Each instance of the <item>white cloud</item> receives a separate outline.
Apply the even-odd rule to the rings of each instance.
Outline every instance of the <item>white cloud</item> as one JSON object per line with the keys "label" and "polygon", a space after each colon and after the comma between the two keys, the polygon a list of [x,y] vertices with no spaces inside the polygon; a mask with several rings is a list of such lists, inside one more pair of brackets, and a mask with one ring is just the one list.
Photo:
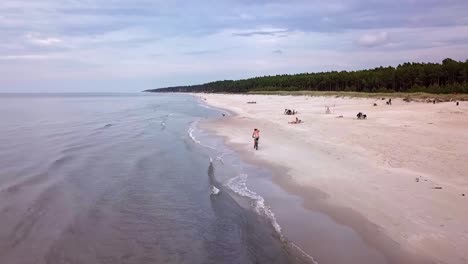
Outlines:
{"label": "white cloud", "polygon": [[45,46],[52,46],[60,44],[64,41],[63,40],[59,38],[51,37],[41,37],[40,35],[32,33],[28,33],[26,36],[27,40],[31,43],[36,45]]}
{"label": "white cloud", "polygon": [[[128,0],[0,0],[0,33],[2,37],[0,44],[0,89],[4,89],[6,82],[19,81],[25,83],[25,87],[35,87],[45,80],[65,84],[88,81],[105,80],[119,84],[127,80],[155,80],[152,87],[128,87],[137,90],[175,84],[191,84],[209,80],[242,78],[267,74],[288,73],[367,68],[382,65],[395,65],[407,61],[437,61],[448,56],[458,60],[466,60],[468,45],[468,20],[463,12],[468,6],[467,0],[455,0],[434,5],[438,11],[428,19],[426,6],[419,0],[413,3],[419,8],[402,9],[397,5],[371,0],[333,0],[326,2],[304,0],[284,1],[219,1],[207,4],[194,1]],[[400,3],[408,0],[395,0]]]}
{"label": "white cloud", "polygon": [[0,56],[0,60],[39,60],[50,59],[50,57],[49,56],[34,54],[24,54],[22,55],[10,55]]}
{"label": "white cloud", "polygon": [[369,47],[373,47],[382,45],[387,44],[389,40],[389,36],[387,32],[379,32],[377,33],[367,33],[363,35],[358,38],[357,43],[362,46]]}

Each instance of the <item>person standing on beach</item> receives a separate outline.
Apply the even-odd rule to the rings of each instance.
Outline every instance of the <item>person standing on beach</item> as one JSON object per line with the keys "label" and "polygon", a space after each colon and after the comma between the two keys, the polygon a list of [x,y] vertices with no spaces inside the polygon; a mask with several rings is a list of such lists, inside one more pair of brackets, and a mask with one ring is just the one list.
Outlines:
{"label": "person standing on beach", "polygon": [[254,149],[258,150],[258,140],[259,142],[260,133],[259,135],[260,132],[256,127],[253,132],[252,137],[254,140]]}

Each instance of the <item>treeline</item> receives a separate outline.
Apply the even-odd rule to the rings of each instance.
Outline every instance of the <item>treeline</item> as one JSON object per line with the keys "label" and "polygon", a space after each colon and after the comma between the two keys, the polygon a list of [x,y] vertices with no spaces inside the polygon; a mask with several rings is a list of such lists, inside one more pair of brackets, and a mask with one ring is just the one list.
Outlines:
{"label": "treeline", "polygon": [[464,62],[453,60],[448,58],[439,63],[406,63],[393,67],[379,67],[374,69],[353,71],[336,71],[316,73],[306,73],[291,75],[266,76],[234,81],[230,80],[218,81],[199,85],[181,86],[147,90],[149,92],[202,92],[245,93],[251,91],[299,91],[303,90],[320,91],[344,91],[367,92],[416,92],[439,93],[468,93],[468,59]]}

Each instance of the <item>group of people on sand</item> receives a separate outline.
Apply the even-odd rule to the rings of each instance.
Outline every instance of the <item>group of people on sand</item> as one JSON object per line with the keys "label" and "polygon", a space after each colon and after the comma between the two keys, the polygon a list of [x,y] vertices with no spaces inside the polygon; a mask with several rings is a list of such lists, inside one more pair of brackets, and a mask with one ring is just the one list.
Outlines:
{"label": "group of people on sand", "polygon": [[[256,128],[254,128],[252,135],[253,141],[254,139],[254,144],[253,146],[255,150],[258,150],[258,146],[260,135],[260,130]],[[284,114],[287,115],[294,115],[298,113],[297,111],[288,109],[285,109]],[[300,124],[305,122],[303,121],[297,117],[296,117],[294,121],[288,122],[290,124]]]}
{"label": "group of people on sand", "polygon": [[297,111],[288,109],[285,109],[284,114],[287,115],[294,115],[298,113]]}
{"label": "group of people on sand", "polygon": [[294,121],[288,122],[290,124],[298,124],[303,123],[303,121],[297,117],[296,117]]}
{"label": "group of people on sand", "polygon": [[357,119],[367,119],[367,115],[362,113],[363,112],[360,112],[356,115]]}
{"label": "group of people on sand", "polygon": [[[298,114],[298,111],[289,109],[285,109],[284,112],[285,115],[294,115]],[[294,121],[288,122],[290,124],[298,124],[303,123],[302,119],[301,121],[297,116]]]}

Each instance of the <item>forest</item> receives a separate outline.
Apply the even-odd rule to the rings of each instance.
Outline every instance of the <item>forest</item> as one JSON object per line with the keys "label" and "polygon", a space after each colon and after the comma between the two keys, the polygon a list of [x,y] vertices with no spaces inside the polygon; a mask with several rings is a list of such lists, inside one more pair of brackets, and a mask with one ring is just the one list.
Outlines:
{"label": "forest", "polygon": [[380,67],[372,69],[352,71],[337,71],[313,73],[290,74],[258,77],[240,80],[225,80],[196,85],[171,87],[146,90],[146,92],[197,92],[220,93],[243,93],[259,91],[341,91],[366,92],[370,93],[377,92],[422,92],[438,94],[468,93],[468,59],[464,62],[448,58],[439,63],[404,63],[394,67]]}

